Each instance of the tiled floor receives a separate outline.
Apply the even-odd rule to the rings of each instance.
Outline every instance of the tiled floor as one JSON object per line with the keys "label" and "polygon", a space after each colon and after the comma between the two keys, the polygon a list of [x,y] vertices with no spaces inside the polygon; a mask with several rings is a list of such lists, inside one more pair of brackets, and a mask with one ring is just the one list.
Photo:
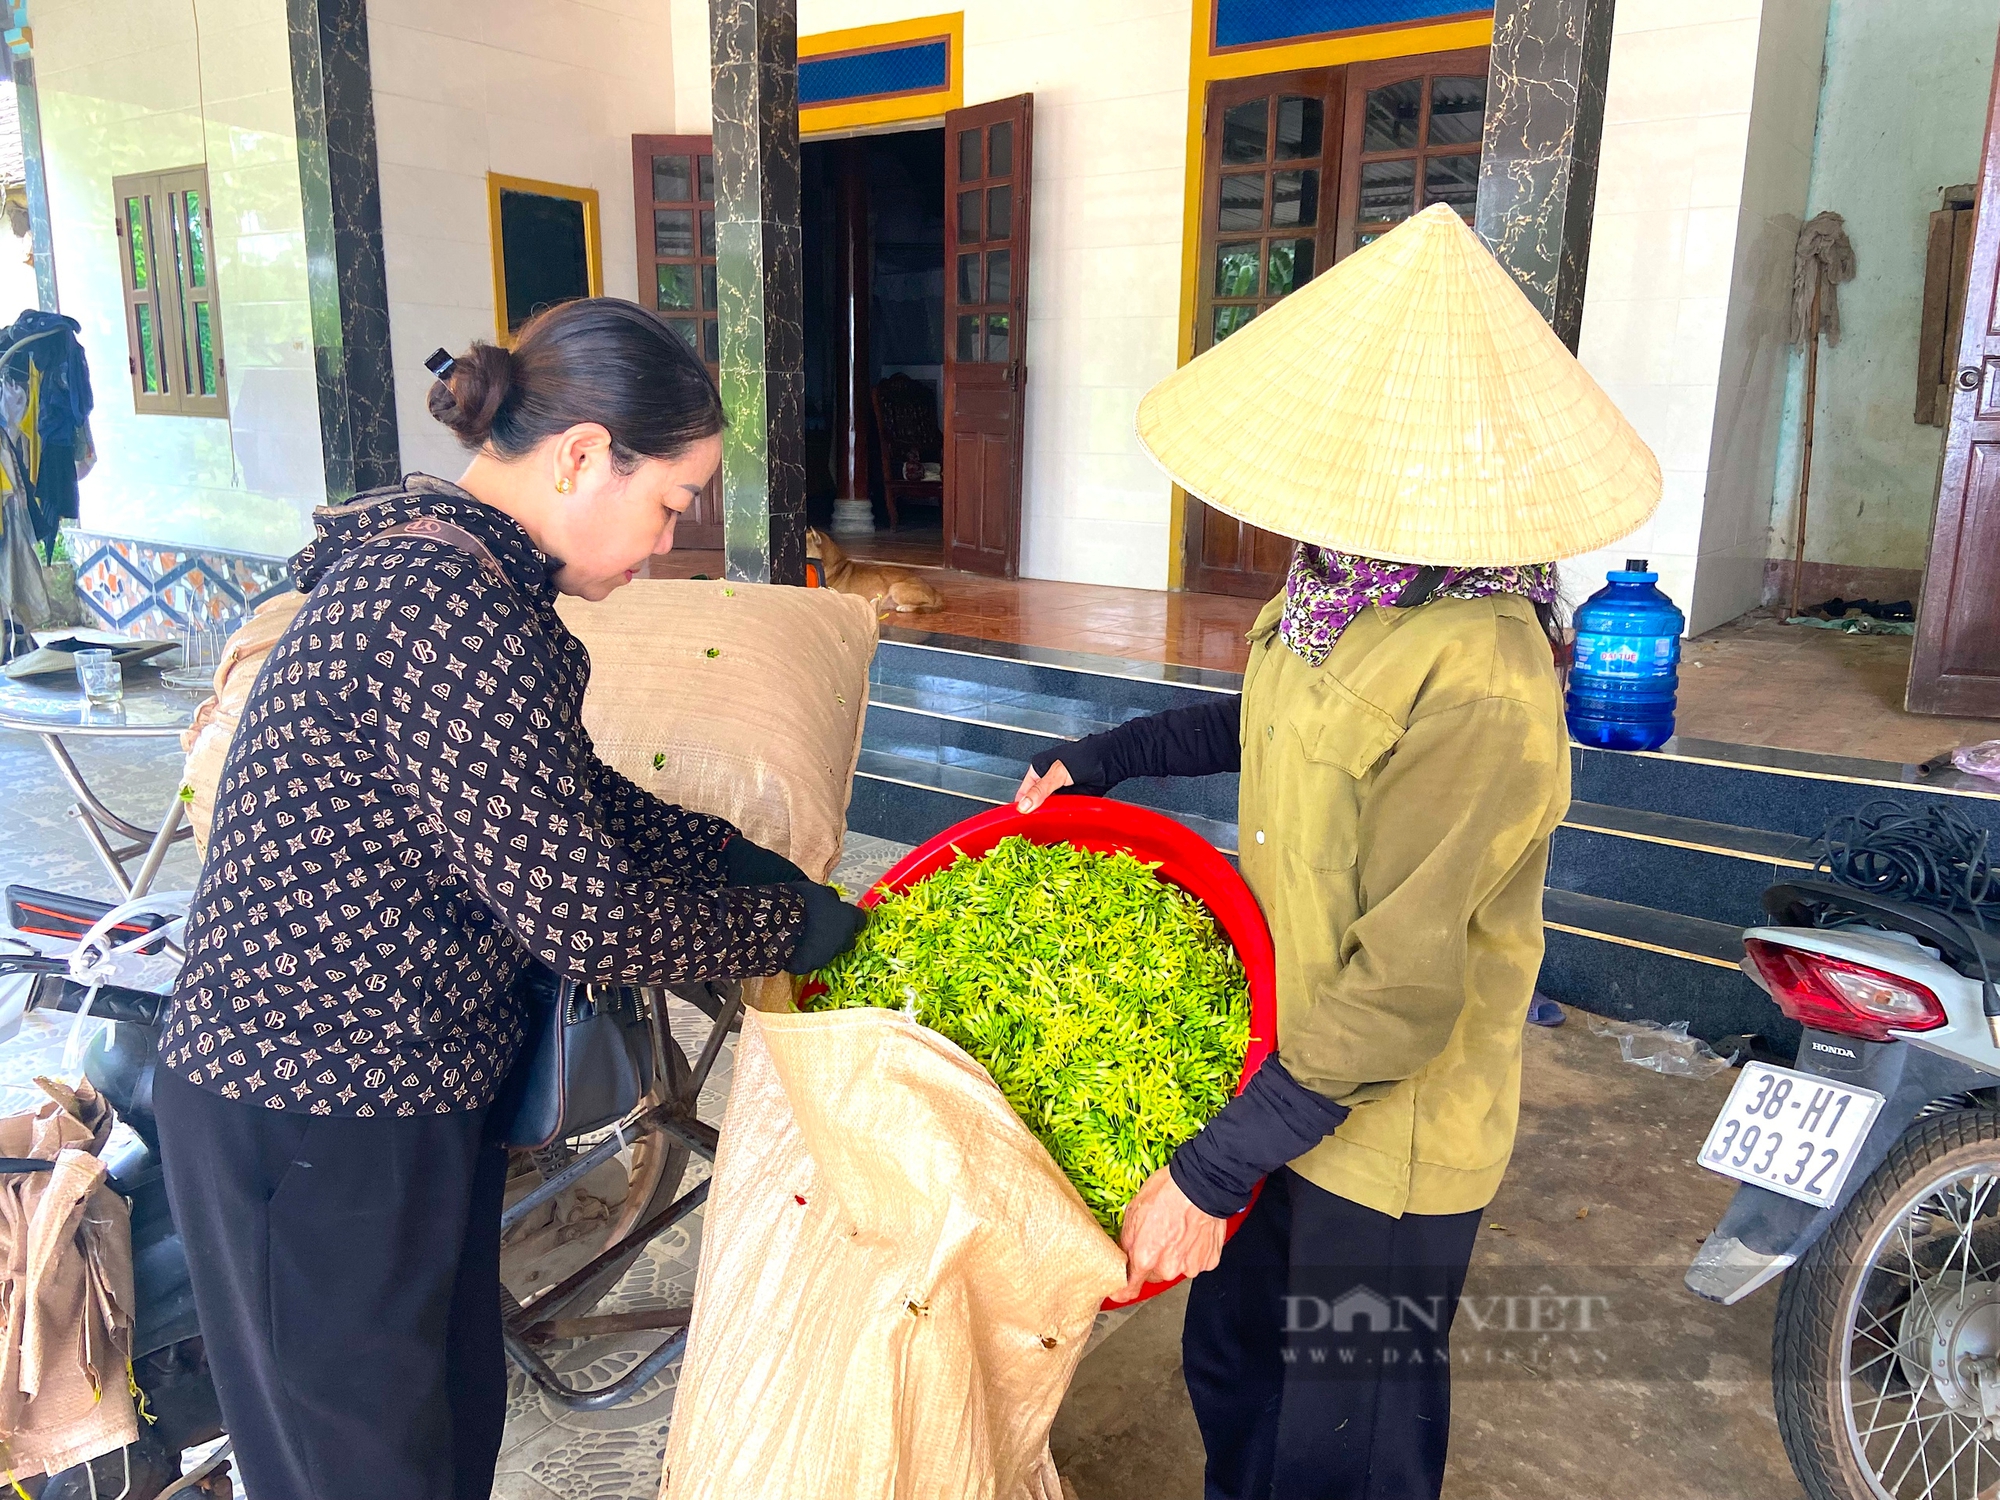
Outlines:
{"label": "tiled floor", "polygon": [[[1685,645],[1677,727],[1687,737],[1917,764],[1962,744],[2000,737],[2000,720],[1956,719],[1906,713],[1902,707],[1913,641],[1902,636],[1858,636],[1783,624],[1763,611],[1711,631]],[[1243,637],[1262,605],[1259,600],[1028,580],[1011,581],[934,569],[924,576],[946,596],[941,612],[899,617],[890,623],[942,634],[1240,672],[1248,654]],[[720,554],[694,554],[661,560],[672,569],[720,571]]]}
{"label": "tiled floor", "polygon": [[[900,616],[895,623],[934,632],[1017,644],[1053,647],[1136,660],[1240,671],[1247,655],[1244,636],[1263,602],[1223,596],[1108,587],[1029,579],[1007,580],[929,567],[922,576],[945,596],[946,607],[939,612]],[[721,576],[721,552],[675,553],[654,561],[649,577]],[[890,550],[902,547],[879,536],[872,548]]]}
{"label": "tiled floor", "polygon": [[895,531],[879,530],[869,537],[837,537],[838,544],[852,559],[936,569],[943,566],[944,544],[942,526],[907,525]]}

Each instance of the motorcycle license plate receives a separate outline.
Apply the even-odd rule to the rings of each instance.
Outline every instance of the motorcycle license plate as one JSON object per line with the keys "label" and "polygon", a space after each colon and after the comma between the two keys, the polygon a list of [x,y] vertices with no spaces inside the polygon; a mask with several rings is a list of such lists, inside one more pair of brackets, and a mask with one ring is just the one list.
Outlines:
{"label": "motorcycle license plate", "polygon": [[1879,1093],[1752,1061],[1743,1066],[1725,1105],[1712,1126],[1697,1160],[1711,1170],[1801,1201],[1824,1206],[1835,1201],[1885,1099]]}

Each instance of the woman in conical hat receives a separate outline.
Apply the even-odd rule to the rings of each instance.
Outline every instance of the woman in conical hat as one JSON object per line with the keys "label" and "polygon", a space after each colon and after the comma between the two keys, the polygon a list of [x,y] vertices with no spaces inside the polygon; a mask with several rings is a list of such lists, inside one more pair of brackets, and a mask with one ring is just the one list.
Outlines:
{"label": "woman in conical hat", "polygon": [[[1240,866],[1272,926],[1278,964],[1278,1048],[1246,1090],[1146,1183],[1126,1211],[1122,1233],[1132,1285],[1192,1273],[1183,1366],[1206,1446],[1210,1497],[1437,1496],[1449,1424],[1449,1330],[1482,1211],[1499,1187],[1516,1131],[1523,1024],[1542,956],[1541,902],[1550,838],[1569,804],[1569,760],[1557,667],[1554,560],[1611,543],[1651,515],[1662,486],[1655,458],[1470,231],[1442,205],[1359,251],[1152,390],[1138,411],[1141,442],[1191,496],[1298,543],[1285,588],[1257,618],[1241,697],[1139,720],[1038,756],[1017,797],[1026,811],[1057,790],[1103,792],[1127,776],[1240,772]],[[1224,1221],[1250,1203],[1262,1191],[1225,1248]]]}

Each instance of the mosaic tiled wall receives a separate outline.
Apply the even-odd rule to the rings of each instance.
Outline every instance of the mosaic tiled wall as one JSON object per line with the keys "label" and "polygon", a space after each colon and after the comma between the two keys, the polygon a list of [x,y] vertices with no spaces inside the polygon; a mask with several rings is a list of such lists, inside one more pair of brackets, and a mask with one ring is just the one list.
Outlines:
{"label": "mosaic tiled wall", "polygon": [[190,621],[218,622],[249,614],[264,598],[292,587],[287,565],[283,559],[204,551],[74,531],[67,534],[76,563],[79,599],[104,627],[136,634],[172,636]]}

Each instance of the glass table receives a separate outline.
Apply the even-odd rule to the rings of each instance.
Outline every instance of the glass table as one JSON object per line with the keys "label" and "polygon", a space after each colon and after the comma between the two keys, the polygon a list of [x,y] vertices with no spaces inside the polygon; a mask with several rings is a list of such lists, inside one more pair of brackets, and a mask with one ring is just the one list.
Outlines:
{"label": "glass table", "polygon": [[[73,677],[0,678],[0,728],[33,734],[42,742],[77,800],[73,813],[120,892],[128,899],[147,893],[169,848],[193,835],[177,790],[156,827],[141,826],[111,811],[91,788],[64,742],[69,737],[116,738],[178,737],[189,725],[207,689],[179,689],[163,682],[159,671],[149,666],[126,666],[123,702],[95,705],[84,699]],[[131,842],[114,845],[113,837]]]}

